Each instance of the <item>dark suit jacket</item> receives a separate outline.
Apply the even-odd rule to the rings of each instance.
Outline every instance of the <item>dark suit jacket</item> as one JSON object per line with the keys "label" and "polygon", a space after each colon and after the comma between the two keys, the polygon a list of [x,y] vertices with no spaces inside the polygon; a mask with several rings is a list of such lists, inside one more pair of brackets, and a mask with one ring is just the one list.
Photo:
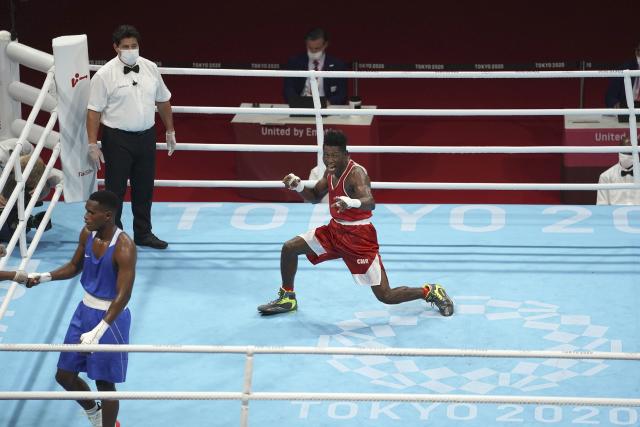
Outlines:
{"label": "dark suit jacket", "polygon": [[[619,102],[621,106],[625,106],[626,104],[624,88],[624,82],[623,78],[611,78],[608,87],[605,98],[605,104],[607,108],[614,108],[615,104]],[[639,69],[637,59],[635,58],[631,61],[626,62],[619,68],[622,70],[626,69],[633,70]],[[637,77],[631,79],[633,85]]]}
{"label": "dark suit jacket", "polygon": [[[339,105],[347,103],[347,80],[343,78],[324,78],[323,83],[325,95],[330,104]],[[286,77],[284,80],[284,99],[288,104],[290,96],[299,96],[302,92],[306,82],[305,78]],[[285,69],[290,70],[308,70],[308,66],[309,60],[308,55],[305,53],[290,58]],[[338,59],[325,53],[324,65],[322,71],[344,71],[347,69],[345,63]]]}

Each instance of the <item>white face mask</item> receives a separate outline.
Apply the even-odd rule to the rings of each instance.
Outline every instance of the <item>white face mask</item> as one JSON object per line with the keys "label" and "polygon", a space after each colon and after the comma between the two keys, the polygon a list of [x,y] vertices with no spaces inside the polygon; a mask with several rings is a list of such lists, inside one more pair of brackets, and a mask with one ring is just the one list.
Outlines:
{"label": "white face mask", "polygon": [[619,163],[622,169],[628,169],[632,167],[633,166],[633,162],[632,155],[623,153],[619,153]]}
{"label": "white face mask", "polygon": [[120,50],[120,57],[121,61],[128,65],[134,66],[136,62],[139,57],[139,49],[122,49],[124,50]]}
{"label": "white face mask", "polygon": [[323,50],[315,52],[307,51],[308,57],[312,60],[320,60],[324,52]]}

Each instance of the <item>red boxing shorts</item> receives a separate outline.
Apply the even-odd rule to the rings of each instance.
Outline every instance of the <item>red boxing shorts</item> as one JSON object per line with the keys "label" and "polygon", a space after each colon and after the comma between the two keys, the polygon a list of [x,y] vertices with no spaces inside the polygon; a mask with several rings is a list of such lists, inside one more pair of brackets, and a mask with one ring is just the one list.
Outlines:
{"label": "red boxing shorts", "polygon": [[309,231],[300,235],[315,253],[306,256],[313,265],[329,260],[342,258],[352,275],[355,282],[360,285],[373,286],[381,285],[381,273],[383,266],[379,254],[379,246],[377,240],[377,234],[373,224],[369,223],[357,225],[346,225],[339,223],[332,219],[328,224]]}

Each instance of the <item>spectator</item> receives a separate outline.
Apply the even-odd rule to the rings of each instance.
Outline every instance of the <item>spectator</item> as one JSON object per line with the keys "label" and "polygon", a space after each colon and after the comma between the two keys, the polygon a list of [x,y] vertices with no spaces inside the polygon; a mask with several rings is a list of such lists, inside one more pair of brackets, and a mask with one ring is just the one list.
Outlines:
{"label": "spectator", "polygon": [[[623,78],[615,77],[617,78],[611,78],[608,87],[605,98],[605,104],[607,108],[624,108],[627,106],[624,88],[624,82]],[[640,41],[635,49],[635,57],[624,63],[619,69],[639,70],[640,66]],[[635,101],[640,101],[640,77],[632,77],[633,97]]]}
{"label": "spectator", "polygon": [[[30,198],[33,194],[44,172],[46,167],[42,159],[38,158],[29,176],[26,180],[24,189],[25,193],[25,205],[29,203]],[[19,223],[17,205],[14,205],[5,222],[0,230],[0,241],[9,241]],[[52,187],[56,185],[61,180],[62,172],[54,168],[50,174],[44,187],[41,192],[36,206],[42,205],[42,201],[47,197]],[[14,174],[12,171],[0,195],[0,211],[1,213],[15,188],[16,184]],[[26,233],[34,228],[38,228],[44,217],[45,213],[44,211],[31,216],[27,218]],[[23,171],[30,158],[29,154],[20,157],[20,163]],[[48,223],[44,231],[51,229],[52,224]]]}
{"label": "spectator", "polygon": [[[619,153],[619,162],[614,165],[601,174],[599,180],[599,184],[633,183],[633,162],[631,154],[623,153]],[[597,191],[597,205],[640,205],[640,190],[628,189],[602,189]],[[622,146],[630,146],[630,139],[626,136],[621,143]]]}
{"label": "spectator", "polygon": [[[0,141],[0,173],[1,173],[10,157],[16,145],[18,138],[10,138],[5,140]],[[33,151],[33,146],[27,141],[25,141],[21,148],[20,156],[30,155]]]}
{"label": "spectator", "polygon": [[[290,58],[286,66],[286,70],[308,70],[331,71],[343,71],[347,69],[344,62],[326,53],[329,43],[329,37],[326,31],[320,28],[314,28],[305,35],[306,52]],[[319,78],[318,81],[320,96],[324,96],[328,104],[339,105],[347,104],[347,81],[343,78]],[[309,79],[302,78],[286,77],[284,80],[284,97],[287,103],[290,103],[290,99],[295,96],[311,96],[311,89]]]}

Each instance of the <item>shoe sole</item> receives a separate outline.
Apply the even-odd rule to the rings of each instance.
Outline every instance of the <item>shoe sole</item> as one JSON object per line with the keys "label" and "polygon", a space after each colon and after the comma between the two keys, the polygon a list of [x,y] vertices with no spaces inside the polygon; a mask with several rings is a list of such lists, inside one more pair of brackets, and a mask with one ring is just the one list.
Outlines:
{"label": "shoe sole", "polygon": [[298,311],[297,310],[297,304],[295,308],[289,309],[284,309],[276,307],[277,308],[269,309],[261,309],[259,306],[258,308],[259,313],[267,316],[272,315]]}
{"label": "shoe sole", "polygon": [[445,311],[439,310],[440,314],[445,317],[449,317],[453,315],[454,313],[454,308],[452,305],[450,308],[451,312],[447,311],[446,312],[447,308],[445,308]]}
{"label": "shoe sole", "polygon": [[278,311],[260,311],[259,309],[259,313],[263,316],[272,316],[272,315],[288,313],[293,313],[297,311],[297,309],[292,309],[294,310]]}
{"label": "shoe sole", "polygon": [[138,243],[134,242],[136,245],[136,246],[153,248],[154,249],[165,249],[169,246],[168,245],[160,246],[155,246],[147,244]]}

